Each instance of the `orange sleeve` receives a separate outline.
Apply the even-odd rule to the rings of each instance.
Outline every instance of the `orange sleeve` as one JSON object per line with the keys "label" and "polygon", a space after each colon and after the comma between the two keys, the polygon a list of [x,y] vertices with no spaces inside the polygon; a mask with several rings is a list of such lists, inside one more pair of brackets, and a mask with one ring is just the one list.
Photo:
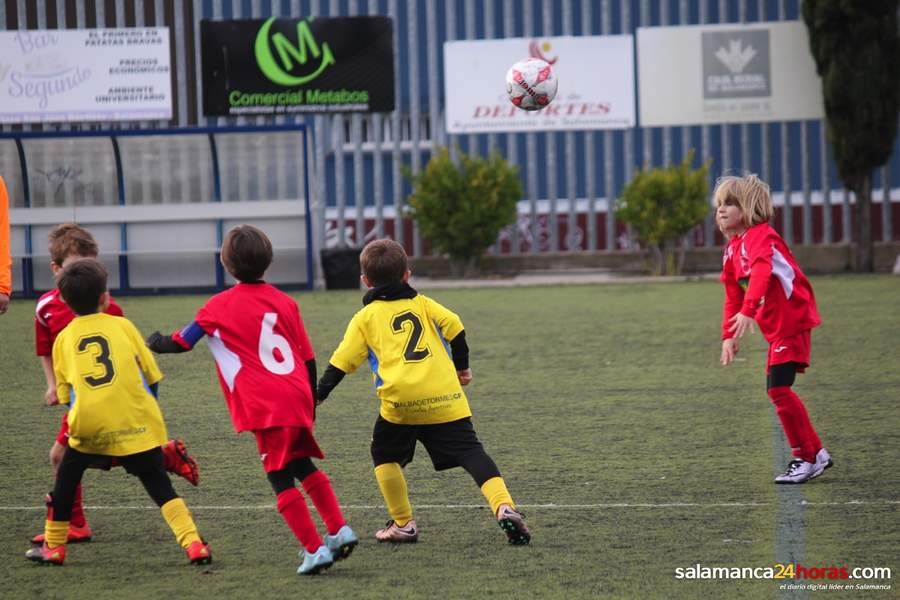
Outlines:
{"label": "orange sleeve", "polygon": [[4,180],[0,176],[0,293],[8,295],[11,293],[12,278],[11,265],[10,240],[9,205],[8,195]]}

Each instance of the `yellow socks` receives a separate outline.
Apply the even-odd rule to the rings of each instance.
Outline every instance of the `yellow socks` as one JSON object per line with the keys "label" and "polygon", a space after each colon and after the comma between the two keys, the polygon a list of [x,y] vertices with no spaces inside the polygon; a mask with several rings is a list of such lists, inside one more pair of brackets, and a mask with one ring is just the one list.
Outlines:
{"label": "yellow socks", "polygon": [[375,475],[381,492],[385,500],[389,514],[396,524],[401,527],[405,526],[412,518],[412,509],[409,501],[406,481],[399,463],[385,463],[375,467]]}
{"label": "yellow socks", "polygon": [[492,514],[496,515],[499,508],[502,504],[507,504],[514,508],[516,507],[508,491],[503,478],[498,476],[490,479],[481,486],[481,491],[491,507]]}
{"label": "yellow socks", "polygon": [[56,521],[46,520],[44,533],[45,535],[45,542],[48,548],[54,548],[66,544],[68,535],[69,521]]}
{"label": "yellow socks", "polygon": [[165,504],[160,509],[163,516],[173,532],[179,544],[186,549],[194,542],[201,541],[198,531],[191,515],[183,499],[178,496]]}

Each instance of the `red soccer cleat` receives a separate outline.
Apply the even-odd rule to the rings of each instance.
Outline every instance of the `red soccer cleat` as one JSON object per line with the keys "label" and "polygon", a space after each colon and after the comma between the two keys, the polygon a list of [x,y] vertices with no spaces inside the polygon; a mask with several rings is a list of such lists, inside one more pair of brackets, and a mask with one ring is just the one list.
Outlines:
{"label": "red soccer cleat", "polygon": [[45,543],[40,546],[31,549],[26,552],[26,558],[40,564],[60,566],[64,564],[66,553],[66,545],[61,545],[50,549]]}
{"label": "red soccer cleat", "polygon": [[[84,526],[80,527],[70,524],[69,527],[67,537],[67,543],[77,543],[90,542],[92,539],[92,531],[89,525],[85,524]],[[31,539],[32,544],[41,545],[44,543],[44,534],[42,533],[35,536]]]}
{"label": "red soccer cleat", "polygon": [[161,446],[164,456],[164,465],[167,471],[175,474],[185,479],[194,486],[199,485],[199,468],[193,457],[188,454],[186,447],[183,441],[179,439],[174,439]]}
{"label": "red soccer cleat", "polygon": [[203,541],[197,541],[190,544],[190,546],[186,549],[186,553],[191,564],[200,565],[210,564],[212,560],[211,552],[208,544]]}

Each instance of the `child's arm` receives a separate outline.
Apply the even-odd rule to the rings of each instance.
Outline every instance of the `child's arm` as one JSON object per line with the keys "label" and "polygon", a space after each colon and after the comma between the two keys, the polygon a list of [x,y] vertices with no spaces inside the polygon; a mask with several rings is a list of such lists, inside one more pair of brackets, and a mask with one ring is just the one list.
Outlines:
{"label": "child's arm", "polygon": [[747,234],[744,246],[747,253],[747,259],[750,264],[750,272],[746,291],[742,296],[740,310],[736,312],[728,319],[727,332],[734,338],[740,338],[746,333],[753,331],[756,314],[763,303],[773,274],[773,264],[774,244],[771,236],[763,232],[757,232],[753,235]]}
{"label": "child's arm", "polygon": [[368,355],[368,348],[365,337],[358,323],[358,316],[354,316],[348,325],[341,343],[332,355],[327,368],[318,383],[315,396],[317,404],[321,404],[344,377],[348,373],[355,371],[366,359]]}
{"label": "child's arm", "polygon": [[56,381],[52,358],[51,356],[40,356],[42,368],[47,386],[44,396],[44,401],[46,405],[51,406],[59,403],[57,396]]}
{"label": "child's arm", "polygon": [[311,391],[314,404],[318,404],[317,395],[317,386],[316,382],[317,372],[317,364],[314,358],[304,362],[307,370]]}
{"label": "child's arm", "polygon": [[315,393],[316,405],[320,404],[328,397],[331,392],[342,380],[347,373],[330,363],[329,363],[322,377],[318,382]]}
{"label": "child's arm", "polygon": [[158,331],[153,332],[146,340],[146,344],[149,349],[156,353],[179,353],[192,350],[196,343],[206,335],[202,328],[194,320],[186,326],[170,335],[163,335]]}
{"label": "child's arm", "polygon": [[720,356],[720,364],[725,366],[734,361],[735,357],[739,350],[739,342],[737,338],[728,338],[722,341],[722,348]]}
{"label": "child's arm", "polygon": [[473,377],[472,371],[469,366],[469,349],[466,341],[465,330],[461,330],[457,336],[450,340],[450,344],[453,362],[456,369],[460,384],[464,386],[469,384]]}

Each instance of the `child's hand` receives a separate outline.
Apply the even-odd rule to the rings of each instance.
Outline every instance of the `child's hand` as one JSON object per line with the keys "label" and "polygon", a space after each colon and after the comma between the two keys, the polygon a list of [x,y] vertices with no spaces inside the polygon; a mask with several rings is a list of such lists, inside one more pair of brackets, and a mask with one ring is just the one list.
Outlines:
{"label": "child's hand", "polygon": [[733,335],[733,339],[739,339],[746,333],[754,333],[754,326],[755,320],[739,312],[729,320],[732,324],[729,330]]}
{"label": "child's hand", "polygon": [[730,338],[722,341],[722,349],[720,357],[720,363],[724,366],[729,364],[734,361],[735,357],[739,350],[739,341],[735,338]]}
{"label": "child's hand", "polygon": [[48,406],[59,405],[59,400],[56,391],[55,387],[51,387],[46,390],[44,397],[45,404]]}
{"label": "child's hand", "polygon": [[460,370],[462,371],[457,371],[458,378],[461,385],[465,386],[469,384],[473,377],[472,369],[468,368],[470,369]]}

